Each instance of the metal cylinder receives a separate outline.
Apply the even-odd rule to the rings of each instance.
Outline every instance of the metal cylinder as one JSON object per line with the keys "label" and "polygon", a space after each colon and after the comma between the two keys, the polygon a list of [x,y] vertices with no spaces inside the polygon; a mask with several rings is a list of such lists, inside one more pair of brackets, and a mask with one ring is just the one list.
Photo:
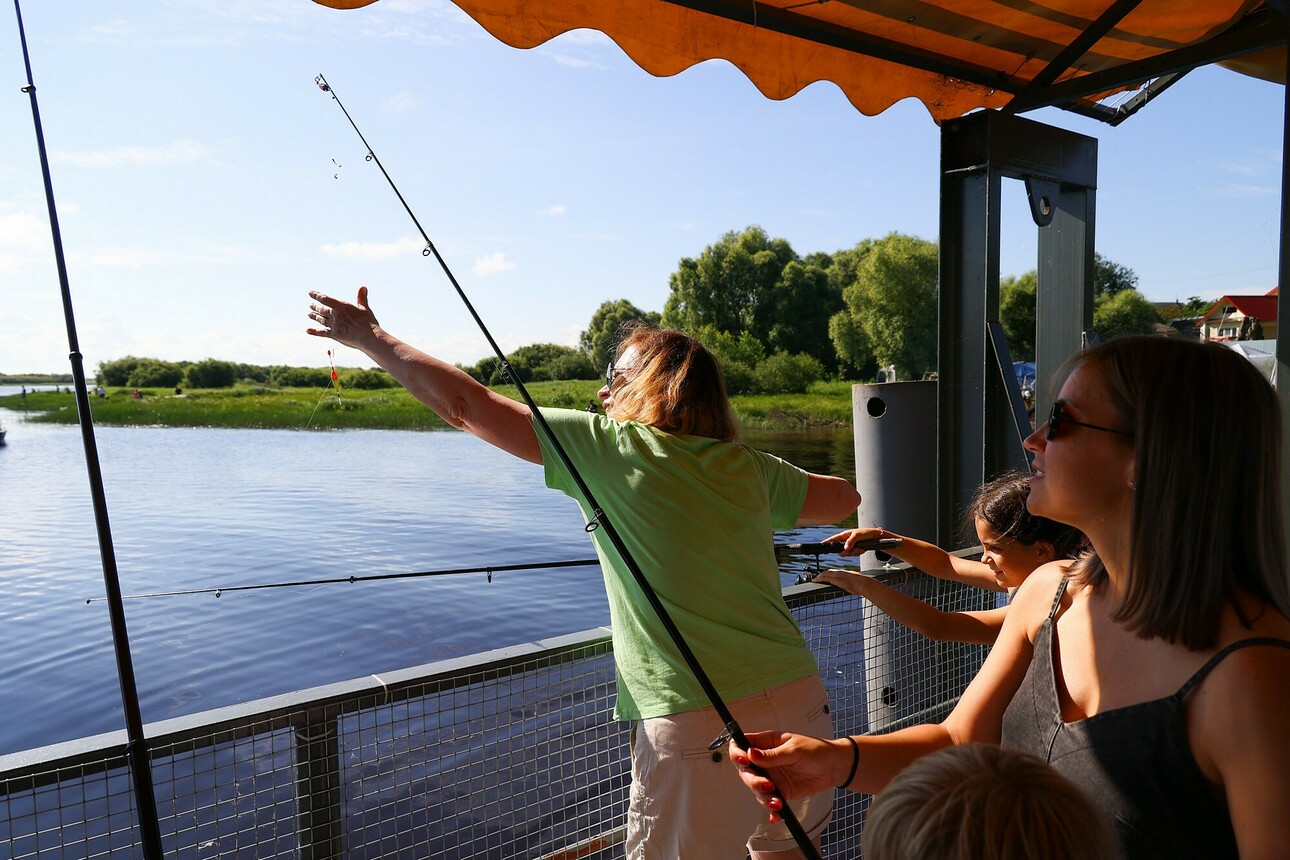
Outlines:
{"label": "metal cylinder", "polygon": [[852,389],[856,485],[862,496],[857,522],[861,527],[878,526],[893,532],[932,541],[936,540],[936,436],[937,384],[934,380],[854,385]]}

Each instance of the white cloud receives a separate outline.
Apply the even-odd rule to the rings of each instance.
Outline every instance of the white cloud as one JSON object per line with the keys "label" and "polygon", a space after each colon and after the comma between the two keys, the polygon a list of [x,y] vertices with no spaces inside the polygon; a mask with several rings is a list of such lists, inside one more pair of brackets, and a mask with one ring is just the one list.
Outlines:
{"label": "white cloud", "polygon": [[98,152],[74,152],[55,150],[50,153],[51,162],[89,168],[111,168],[127,166],[169,166],[196,163],[216,163],[211,150],[203,144],[192,140],[176,140],[166,147],[152,147],[126,146]]}
{"label": "white cloud", "polygon": [[1279,189],[1269,186],[1265,186],[1245,184],[1229,184],[1211,189],[1211,195],[1215,197],[1233,199],[1264,198],[1279,193]]}
{"label": "white cloud", "polygon": [[396,112],[402,113],[410,110],[418,104],[417,98],[410,92],[405,90],[399,92],[387,99],[385,103],[387,107]]}
{"label": "white cloud", "polygon": [[1278,175],[1280,171],[1281,155],[1279,151],[1263,149],[1257,149],[1242,155],[1240,158],[1229,158],[1218,161],[1216,165],[1220,171],[1253,178],[1269,174],[1275,171]]}
{"label": "white cloud", "polygon": [[150,254],[131,251],[105,251],[103,252],[95,252],[79,256],[79,258],[89,265],[104,268],[139,268],[147,262],[152,262]]}
{"label": "white cloud", "polygon": [[558,216],[566,214],[567,210],[563,204],[555,204],[543,210],[545,214],[553,216]]}
{"label": "white cloud", "polygon": [[512,270],[516,267],[514,262],[507,260],[503,252],[497,252],[486,257],[480,257],[475,259],[473,267],[474,274],[479,277],[487,277]]}
{"label": "white cloud", "polygon": [[87,41],[102,42],[114,42],[126,37],[133,36],[138,32],[137,28],[127,21],[119,19],[111,22],[92,25],[83,32],[79,38]]}
{"label": "white cloud", "polygon": [[382,243],[371,243],[351,242],[323,244],[320,249],[324,255],[342,257],[352,259],[385,260],[420,252],[424,249],[424,242],[412,237],[407,237],[392,242]]}
{"label": "white cloud", "polygon": [[50,242],[49,222],[47,218],[42,219],[28,212],[14,212],[0,216],[0,246],[36,251],[46,248]]}
{"label": "white cloud", "polygon": [[549,53],[548,56],[558,64],[575,68],[589,68],[602,69],[607,67],[602,63],[588,59],[573,56],[563,53]]}

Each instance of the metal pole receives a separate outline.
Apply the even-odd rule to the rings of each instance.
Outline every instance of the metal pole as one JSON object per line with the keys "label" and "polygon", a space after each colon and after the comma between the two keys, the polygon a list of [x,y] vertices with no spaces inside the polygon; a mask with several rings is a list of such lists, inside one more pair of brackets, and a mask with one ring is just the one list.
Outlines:
{"label": "metal pole", "polygon": [[78,414],[86,460],[105,583],[127,735],[126,755],[133,780],[142,848],[147,860],[162,860],[163,854],[147,745],[143,734],[141,714],[130,651],[125,616],[110,529],[101,471],[96,447],[82,357],[79,348],[72,303],[46,150],[19,2],[14,1],[28,84],[21,89],[29,95],[42,172],[65,317]]}
{"label": "metal pole", "polygon": [[[1287,331],[1287,315],[1280,312],[1279,303],[1280,293],[1278,288],[1278,321],[1276,345],[1276,385],[1282,415],[1281,460],[1282,515],[1284,528],[1290,533],[1290,380],[1285,376],[1286,368],[1290,366],[1290,335]],[[1290,83],[1285,88],[1285,98],[1283,114],[1283,144],[1282,179],[1280,209],[1280,235],[1278,281],[1279,288],[1290,283],[1290,188],[1290,163],[1285,159],[1290,158]],[[1286,72],[1290,75],[1290,52],[1288,52]]]}

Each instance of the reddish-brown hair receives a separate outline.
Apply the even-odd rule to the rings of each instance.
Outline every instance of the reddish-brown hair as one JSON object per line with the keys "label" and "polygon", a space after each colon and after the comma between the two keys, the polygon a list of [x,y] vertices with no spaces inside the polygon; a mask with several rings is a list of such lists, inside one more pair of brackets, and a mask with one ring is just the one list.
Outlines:
{"label": "reddish-brown hair", "polygon": [[618,420],[632,420],[674,434],[693,435],[738,442],[741,436],[740,426],[729,401],[717,359],[697,340],[682,333],[641,324],[627,330],[615,354],[617,360],[628,347],[635,347],[636,355],[631,368],[622,368],[624,380],[614,384],[614,405],[608,414]]}

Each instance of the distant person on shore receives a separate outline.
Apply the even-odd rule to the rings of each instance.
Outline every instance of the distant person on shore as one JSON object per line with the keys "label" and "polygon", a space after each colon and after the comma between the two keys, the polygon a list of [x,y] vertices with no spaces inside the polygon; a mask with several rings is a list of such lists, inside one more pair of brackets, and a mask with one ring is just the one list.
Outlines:
{"label": "distant person on shore", "polygon": [[864,860],[1112,860],[1118,856],[1107,817],[1084,792],[1038,757],[986,744],[970,744],[946,748],[917,760],[902,771],[873,801],[864,820],[862,845]]}
{"label": "distant person on shore", "polygon": [[[827,540],[845,542],[844,557],[863,553],[852,548],[859,542],[885,537],[901,537],[901,545],[885,550],[931,576],[1011,594],[1037,568],[1051,561],[1075,559],[1083,536],[1073,528],[1029,513],[1025,504],[1030,492],[1029,476],[1020,472],[1006,472],[978,489],[964,519],[971,524],[983,549],[980,561],[957,557],[930,543],[895,534],[880,528],[860,528],[842,532]],[[994,644],[1009,609],[1005,606],[982,611],[945,612],[858,571],[828,568],[815,579],[868,599],[896,621],[935,640]]]}
{"label": "distant person on shore", "polygon": [[[835,522],[852,514],[861,499],[847,480],[808,472],[740,443],[740,430],[715,359],[699,342],[684,334],[641,326],[625,334],[598,394],[606,414],[543,407],[540,412],[663,603],[708,676],[740,724],[768,723],[788,729],[832,736],[827,697],[814,659],[783,599],[771,532],[798,524]],[[630,860],[742,860],[748,847],[754,858],[800,857],[783,823],[772,824],[740,784],[738,775],[709,746],[725,727],[603,527],[590,532],[602,565],[610,609],[617,680],[616,718],[632,721],[632,780],[625,852]],[[546,484],[577,499],[588,522],[596,518],[527,405],[493,392],[456,367],[409,346],[381,328],[361,287],[355,304],[312,291],[307,333],[361,350],[444,420],[517,457],[543,466]],[[794,803],[805,831],[817,838],[831,816],[834,789],[827,785]]]}

